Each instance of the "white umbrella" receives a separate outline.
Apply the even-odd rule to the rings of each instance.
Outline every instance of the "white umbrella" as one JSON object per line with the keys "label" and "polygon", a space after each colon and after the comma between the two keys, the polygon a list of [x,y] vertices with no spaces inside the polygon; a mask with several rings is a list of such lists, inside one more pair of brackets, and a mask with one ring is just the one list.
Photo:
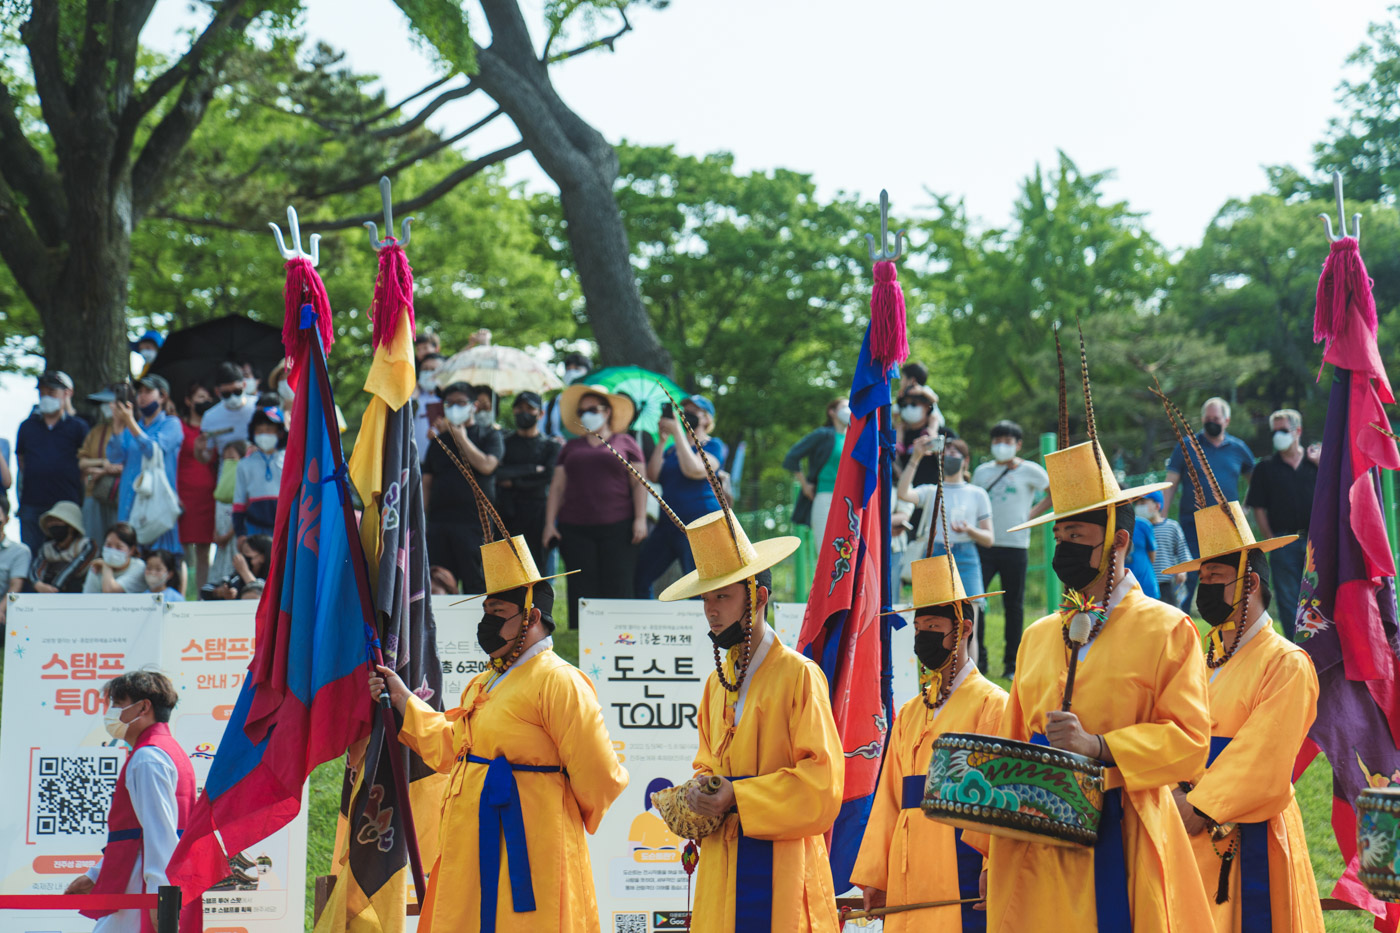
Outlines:
{"label": "white umbrella", "polygon": [[512,347],[491,345],[473,347],[459,352],[448,358],[435,374],[439,388],[459,382],[490,388],[497,396],[511,396],[523,391],[542,393],[564,387],[563,383],[545,364],[521,350]]}

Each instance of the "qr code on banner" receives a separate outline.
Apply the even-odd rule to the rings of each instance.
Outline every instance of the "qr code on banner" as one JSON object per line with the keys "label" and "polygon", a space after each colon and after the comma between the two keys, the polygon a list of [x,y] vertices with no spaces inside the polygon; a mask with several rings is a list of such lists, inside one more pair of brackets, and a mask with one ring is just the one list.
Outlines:
{"label": "qr code on banner", "polygon": [[121,754],[112,749],[96,749],[60,755],[54,754],[35,754],[32,760],[30,814],[31,836],[50,839],[65,836],[87,836],[106,833],[108,813],[121,765]]}
{"label": "qr code on banner", "polygon": [[648,933],[647,926],[647,913],[614,913],[614,933]]}

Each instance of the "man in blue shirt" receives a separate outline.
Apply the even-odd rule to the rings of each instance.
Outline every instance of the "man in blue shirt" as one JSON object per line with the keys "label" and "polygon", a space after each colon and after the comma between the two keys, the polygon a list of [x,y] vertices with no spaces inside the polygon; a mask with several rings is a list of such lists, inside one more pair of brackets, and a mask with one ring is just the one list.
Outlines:
{"label": "man in blue shirt", "polygon": [[[1247,445],[1240,439],[1227,433],[1231,410],[1228,402],[1217,396],[1204,402],[1201,413],[1203,430],[1196,435],[1199,445],[1227,501],[1243,501],[1240,490],[1240,479],[1250,475],[1256,460]],[[1168,462],[1166,478],[1173,486],[1164,491],[1163,514],[1167,514],[1179,487],[1181,491],[1179,518],[1192,558],[1200,557],[1195,520],[1197,497],[1194,482],[1182,487],[1182,477],[1187,471],[1182,448],[1178,442]],[[1195,571],[1188,574],[1182,606],[1192,607],[1198,576]],[[1219,505],[1208,487],[1202,492],[1205,506]],[[1204,475],[1203,467],[1193,451],[1196,473]]]}
{"label": "man in blue shirt", "polygon": [[45,539],[38,519],[58,501],[82,501],[83,491],[81,473],[78,466],[78,452],[89,430],[87,421],[71,413],[72,379],[65,373],[54,370],[43,373],[38,379],[39,401],[37,408],[19,427],[15,449],[21,489],[18,514],[22,541],[36,557]]}

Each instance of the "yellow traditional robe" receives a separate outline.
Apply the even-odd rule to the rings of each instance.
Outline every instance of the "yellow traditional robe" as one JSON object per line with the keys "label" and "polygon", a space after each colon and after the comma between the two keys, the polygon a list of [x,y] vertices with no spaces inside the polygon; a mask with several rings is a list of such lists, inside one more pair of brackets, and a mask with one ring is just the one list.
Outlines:
{"label": "yellow traditional robe", "polygon": [[[1178,782],[1196,780],[1205,769],[1210,731],[1205,666],[1194,624],[1180,610],[1145,596],[1134,583],[1122,597],[1078,664],[1072,708],[1088,733],[1102,734],[1118,766],[1106,769],[1107,787],[1124,787],[1122,828],[1133,933],[1197,933],[1211,929],[1210,911],[1192,850],[1170,792]],[[988,933],[1021,933],[1054,924],[1078,931],[1097,931],[1093,849],[1058,847],[993,836],[989,847]],[[1041,618],[1027,630],[1021,644],[1001,735],[1024,742],[1045,730],[1045,712],[1061,708],[1068,663],[1059,614]]]}
{"label": "yellow traditional robe", "polygon": [[[960,898],[954,827],[926,818],[920,809],[902,809],[903,785],[905,776],[926,777],[934,740],[948,731],[998,735],[1008,693],[973,669],[952,693],[936,716],[917,695],[901,708],[895,722],[881,776],[851,880],[856,884],[886,891],[888,906]],[[889,915],[884,921],[886,933],[956,933],[963,929],[961,907],[949,907]],[[963,841],[986,855],[986,835],[968,833]]]}
{"label": "yellow traditional robe", "polygon": [[[1219,823],[1268,823],[1268,868],[1272,929],[1278,933],[1322,933],[1324,923],[1300,813],[1293,791],[1292,772],[1294,760],[1316,715],[1319,686],[1313,663],[1305,651],[1278,634],[1266,622],[1231,659],[1214,671],[1209,686],[1212,735],[1233,737],[1187,797],[1189,803]],[[1213,902],[1222,864],[1206,832],[1191,838],[1204,886],[1210,898],[1216,932],[1241,930],[1240,861],[1233,864],[1228,902],[1218,905]],[[1228,840],[1217,843],[1224,852]]]}
{"label": "yellow traditional robe", "polygon": [[[493,689],[485,691],[491,672],[480,673],[465,688],[460,707],[443,714],[412,697],[406,711],[400,739],[439,772],[451,772],[443,796],[440,827],[441,852],[434,866],[419,924],[421,933],[460,933],[479,930],[482,880],[498,887],[496,930],[506,933],[600,930],[586,834],[595,832],[605,812],[626,786],[628,777],[615,754],[592,683],[579,671],[548,649],[512,667]],[[521,802],[536,909],[531,912],[514,912],[504,839],[498,878],[481,879],[479,869],[479,806],[488,766],[465,760],[468,754],[487,759],[502,757],[517,765],[562,766],[568,773],[514,772]]]}
{"label": "yellow traditional robe", "polygon": [[828,853],[823,836],[832,827],[842,802],[844,754],[831,711],[827,681],[818,666],[774,639],[760,666],[748,672],[748,688],[737,726],[726,725],[726,693],[713,672],[706,681],[698,717],[699,749],[693,766],[699,774],[753,777],[733,783],[738,812],[702,841],[690,927],[697,933],[731,933],[735,930],[736,886],[740,822],[745,836],[772,841],[772,931],[836,931],[839,926]]}

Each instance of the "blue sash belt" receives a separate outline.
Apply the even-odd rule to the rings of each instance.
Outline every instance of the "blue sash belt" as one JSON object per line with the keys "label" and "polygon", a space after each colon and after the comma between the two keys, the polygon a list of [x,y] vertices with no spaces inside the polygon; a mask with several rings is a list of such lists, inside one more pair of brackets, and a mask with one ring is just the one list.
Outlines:
{"label": "blue sash belt", "polygon": [[535,904],[521,802],[514,772],[560,773],[563,769],[558,766],[524,765],[513,764],[503,757],[490,759],[468,754],[465,761],[488,766],[479,806],[479,869],[481,885],[480,929],[485,933],[495,933],[501,857],[500,844],[502,833],[505,838],[508,869],[514,912],[534,912]]}
{"label": "blue sash belt", "polygon": [[[1097,841],[1093,847],[1097,926],[1100,933],[1132,933],[1132,923],[1129,905],[1125,850],[1123,841],[1122,826],[1124,812],[1121,787],[1105,791]],[[1044,734],[1037,733],[1031,736],[1031,744],[1050,747]]]}
{"label": "blue sash belt", "polygon": [[[735,933],[772,933],[773,845],[772,841],[755,839],[744,834],[741,825],[738,837],[735,919]],[[754,776],[730,776],[730,782],[737,782]]]}
{"label": "blue sash belt", "polygon": [[[1240,851],[1238,857],[1241,899],[1241,933],[1270,933],[1272,929],[1268,850],[1268,822],[1236,823],[1240,836]],[[1208,766],[1212,765],[1218,756],[1231,742],[1231,737],[1211,737]]]}

